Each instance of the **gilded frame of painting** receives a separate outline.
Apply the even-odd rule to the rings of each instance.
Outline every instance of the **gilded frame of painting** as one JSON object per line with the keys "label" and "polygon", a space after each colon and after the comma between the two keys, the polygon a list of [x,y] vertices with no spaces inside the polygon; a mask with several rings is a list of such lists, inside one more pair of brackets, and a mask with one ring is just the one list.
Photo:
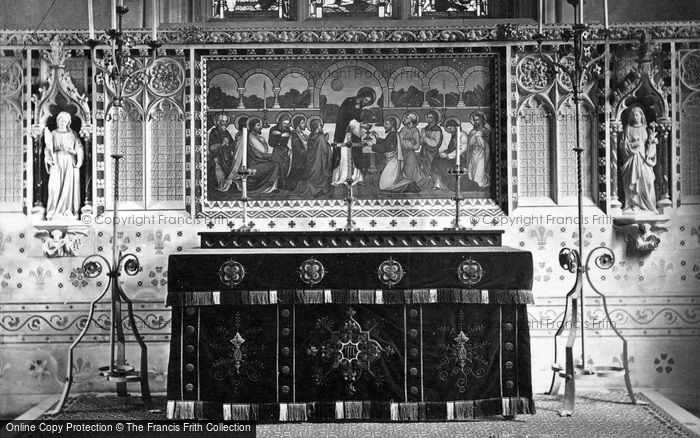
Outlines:
{"label": "gilded frame of painting", "polygon": [[[471,216],[493,218],[506,214],[508,205],[507,162],[505,54],[498,48],[457,48],[421,47],[406,49],[386,46],[366,49],[335,48],[313,49],[261,49],[197,50],[195,66],[195,119],[202,122],[196,133],[194,152],[194,213],[199,218],[226,220],[241,217],[240,192],[234,187],[226,197],[212,195],[216,184],[208,138],[218,117],[225,113],[232,141],[236,141],[237,126],[245,117],[262,119],[266,129],[272,130],[284,113],[291,119],[301,113],[309,119],[320,117],[332,144],[334,131],[334,111],[359,88],[371,86],[376,90],[376,99],[368,109],[372,124],[383,134],[382,121],[390,116],[396,116],[399,121],[409,112],[417,114],[420,120],[418,127],[424,126],[427,112],[433,109],[439,113],[443,132],[447,137],[444,125],[447,120],[457,119],[468,136],[474,128],[470,116],[479,111],[485,112],[490,141],[490,153],[487,166],[489,184],[468,190],[462,205]],[[362,192],[363,187],[356,186],[355,216],[361,220],[384,217],[399,218],[448,218],[454,214],[454,192],[427,188],[416,194],[378,193],[375,187],[385,161],[376,153],[377,159],[371,161],[367,184],[373,192]],[[345,186],[336,186],[328,196],[310,199],[295,198],[282,191],[266,195],[251,194],[248,204],[248,217],[252,220],[265,221],[273,227],[275,221],[308,218],[343,218],[346,213]],[[477,80],[487,81],[479,93],[469,87]],[[400,81],[415,81],[415,90],[400,85]],[[269,131],[261,134],[268,140]]]}

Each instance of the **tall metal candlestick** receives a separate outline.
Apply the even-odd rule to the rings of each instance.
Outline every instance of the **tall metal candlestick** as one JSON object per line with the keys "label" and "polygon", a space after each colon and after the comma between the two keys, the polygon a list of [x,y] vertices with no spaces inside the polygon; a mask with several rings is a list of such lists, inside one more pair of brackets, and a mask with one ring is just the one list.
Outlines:
{"label": "tall metal candlestick", "polygon": [[249,201],[247,187],[247,181],[248,177],[255,173],[252,171],[247,168],[248,161],[247,153],[248,141],[248,130],[245,126],[241,132],[242,137],[243,137],[241,146],[242,148],[242,164],[237,173],[241,181],[241,189],[242,225],[238,229],[238,231],[246,232],[255,231],[254,227],[247,223],[247,204]]}
{"label": "tall metal candlestick", "polygon": [[[608,309],[605,295],[595,287],[590,276],[592,261],[600,270],[611,269],[615,262],[615,253],[603,245],[590,250],[584,257],[583,230],[583,179],[582,154],[585,149],[590,149],[591,144],[585,144],[582,138],[581,121],[581,103],[584,94],[583,79],[589,65],[593,62],[584,47],[585,36],[589,28],[583,21],[583,0],[567,0],[575,9],[575,23],[567,33],[566,42],[571,41],[572,64],[563,64],[544,56],[540,58],[552,68],[568,76],[572,86],[572,97],[575,104],[576,130],[576,145],[573,149],[576,155],[577,206],[578,234],[574,249],[562,248],[559,254],[559,262],[562,268],[576,275],[575,283],[566,296],[564,316],[554,337],[554,362],[552,366],[553,374],[549,394],[558,394],[560,383],[559,377],[565,381],[565,391],[563,408],[560,412],[560,416],[572,416],[574,409],[576,394],[576,374],[581,374],[606,376],[620,372],[624,373],[625,384],[628,395],[633,404],[637,402],[631,383],[626,339],[616,328]],[[588,363],[585,350],[585,330],[586,326],[583,322],[586,315],[584,304],[584,295],[586,283],[602,302],[606,322],[623,344],[621,360],[623,366],[595,366]],[[563,334],[566,327],[569,331],[565,348],[565,365],[559,364],[557,339]],[[581,364],[574,364],[574,350],[578,327],[580,330]],[[536,38],[541,55],[542,51],[543,36],[538,34]],[[569,49],[564,48],[559,55],[566,56]],[[608,53],[607,32],[605,32],[606,42],[605,49]],[[570,313],[571,319],[567,320]]]}

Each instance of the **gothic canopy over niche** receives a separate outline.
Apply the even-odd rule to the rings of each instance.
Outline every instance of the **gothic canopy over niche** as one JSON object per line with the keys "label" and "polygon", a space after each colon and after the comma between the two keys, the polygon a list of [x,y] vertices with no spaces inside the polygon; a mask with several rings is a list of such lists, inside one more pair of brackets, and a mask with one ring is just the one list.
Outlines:
{"label": "gothic canopy over niche", "polygon": [[[290,215],[289,205],[316,207],[331,206],[341,208],[344,204],[346,175],[345,168],[350,162],[357,171],[355,193],[362,206],[379,209],[405,199],[417,207],[427,202],[449,208],[455,184],[447,171],[456,165],[458,146],[462,165],[469,171],[461,186],[468,203],[493,214],[500,210],[496,204],[506,198],[502,185],[502,113],[500,109],[500,55],[495,53],[444,53],[434,50],[424,54],[394,52],[380,55],[338,48],[332,58],[324,51],[282,55],[202,55],[201,82],[206,84],[206,109],[201,113],[206,125],[201,141],[201,171],[196,182],[196,199],[203,199],[196,211],[215,216],[230,214],[242,194],[237,175],[232,171],[241,159],[242,129],[249,128],[248,167],[256,170],[259,178],[249,182],[248,196],[262,206],[285,206],[285,214]],[[346,159],[337,145],[350,141],[355,144],[351,159]],[[291,150],[280,157],[276,146],[281,139],[291,145]],[[360,131],[354,132],[350,122],[353,118],[361,121]],[[396,175],[397,160],[402,163],[403,175]],[[260,156],[256,156],[255,145],[262,145]],[[313,131],[325,137],[322,141]]]}
{"label": "gothic canopy over niche", "polygon": [[[673,139],[670,135],[672,128],[670,73],[670,49],[669,45],[652,43],[647,36],[632,47],[620,46],[614,59],[613,112],[611,139],[613,146],[613,166],[612,205],[615,210],[620,209],[627,214],[663,214],[664,210],[672,206],[671,168],[669,160]],[[637,155],[643,158],[638,164]]]}
{"label": "gothic canopy over niche", "polygon": [[[92,153],[91,149],[92,117],[87,97],[78,91],[66,69],[66,61],[71,55],[60,38],[56,35],[50,44],[51,49],[43,52],[43,62],[48,64],[49,72],[47,88],[40,88],[39,95],[34,107],[32,130],[33,144],[33,201],[32,214],[38,219],[56,219],[77,220],[81,214],[92,215]],[[66,145],[53,143],[54,135],[47,135],[60,127],[58,123],[60,114],[65,114],[69,133]],[[64,161],[63,150],[70,150],[72,155]],[[54,151],[60,151],[59,155],[54,155]]]}

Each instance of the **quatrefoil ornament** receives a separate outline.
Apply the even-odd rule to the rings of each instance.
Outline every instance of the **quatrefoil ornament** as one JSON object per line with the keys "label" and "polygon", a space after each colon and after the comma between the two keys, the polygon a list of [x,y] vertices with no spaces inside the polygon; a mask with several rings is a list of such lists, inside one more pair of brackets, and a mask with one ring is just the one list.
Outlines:
{"label": "quatrefoil ornament", "polygon": [[457,272],[459,280],[465,285],[470,286],[477,284],[482,279],[484,271],[481,265],[476,261],[470,258],[463,261],[459,266]]}
{"label": "quatrefoil ornament", "polygon": [[326,272],[324,267],[321,262],[313,258],[305,260],[300,266],[299,269],[299,274],[302,281],[307,284],[311,286],[315,285],[321,282],[325,276]]}
{"label": "quatrefoil ornament", "polygon": [[382,262],[379,266],[378,273],[378,277],[381,283],[390,287],[392,287],[400,282],[402,279],[405,271],[403,269],[400,263],[390,258]]}
{"label": "quatrefoil ornament", "polygon": [[242,264],[232,259],[225,262],[220,266],[219,273],[219,277],[222,283],[223,283],[229,287],[233,287],[241,283],[244,278],[246,273],[244,268]]}

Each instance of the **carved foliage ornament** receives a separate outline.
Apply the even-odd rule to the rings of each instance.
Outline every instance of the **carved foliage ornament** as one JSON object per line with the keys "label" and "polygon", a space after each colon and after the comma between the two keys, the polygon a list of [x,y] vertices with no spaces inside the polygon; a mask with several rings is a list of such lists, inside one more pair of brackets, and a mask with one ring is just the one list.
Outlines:
{"label": "carved foliage ornament", "polygon": [[311,286],[318,284],[322,281],[326,273],[325,269],[321,262],[313,258],[305,260],[300,266],[299,269],[299,274],[302,281],[307,284]]}
{"label": "carved foliage ornament", "polygon": [[482,267],[479,262],[478,262],[470,258],[463,261],[459,266],[457,270],[457,274],[460,281],[467,286],[471,286],[476,284],[480,282],[483,276],[484,272]]}
{"label": "carved foliage ornament", "polygon": [[220,266],[219,273],[219,277],[222,283],[229,287],[233,287],[241,283],[244,278],[246,273],[243,265],[236,261],[232,259],[225,262]]}
{"label": "carved foliage ornament", "polygon": [[151,63],[148,70],[149,84],[149,88],[157,95],[162,97],[172,95],[178,92],[184,85],[184,70],[181,64],[171,58],[158,58]]}
{"label": "carved foliage ornament", "polygon": [[397,284],[403,279],[404,271],[400,263],[390,258],[381,263],[378,270],[378,277],[381,283],[389,287],[392,287]]}
{"label": "carved foliage ornament", "polygon": [[684,84],[690,88],[697,90],[700,89],[700,52],[696,51],[685,55],[681,62],[681,78]]}
{"label": "carved foliage ornament", "polygon": [[0,96],[5,97],[16,94],[21,91],[23,74],[22,76],[22,69],[19,63],[14,60],[15,59],[0,58]]}
{"label": "carved foliage ornament", "polygon": [[[241,28],[235,31],[224,31],[220,29],[206,29],[195,26],[191,26],[159,32],[159,40],[165,44],[189,44],[278,42],[282,43],[305,42],[346,42],[350,41],[373,42],[450,41],[499,41],[506,40],[531,42],[536,29],[535,25],[515,25],[510,23],[493,26],[475,26],[465,27],[462,23],[459,28],[443,26],[431,26],[423,20],[421,29],[409,30],[395,30],[382,28],[368,29],[360,31],[354,29],[340,28],[336,30],[304,30],[272,29],[263,31],[252,28]],[[610,29],[610,39],[628,39],[632,36],[636,36],[641,29],[647,29],[653,38],[672,39],[676,38],[691,39],[700,37],[700,27],[697,23],[679,22],[668,22],[640,25],[616,25]],[[55,34],[49,31],[27,32],[0,33],[0,44],[9,45],[47,45]],[[64,38],[66,43],[73,45],[84,45],[88,39],[88,32],[66,34]],[[545,34],[545,41],[561,41],[563,28],[547,27]],[[148,31],[131,34],[127,33],[127,37],[133,38],[136,44],[146,44],[151,40]],[[601,26],[589,29],[589,39],[604,40],[603,30]],[[106,35],[97,35],[98,40],[105,45],[109,43]]]}
{"label": "carved foliage ornament", "polygon": [[542,91],[550,85],[553,79],[553,75],[548,65],[540,56],[532,55],[528,55],[519,62],[517,69],[517,79],[519,84],[528,91],[535,92]]}

